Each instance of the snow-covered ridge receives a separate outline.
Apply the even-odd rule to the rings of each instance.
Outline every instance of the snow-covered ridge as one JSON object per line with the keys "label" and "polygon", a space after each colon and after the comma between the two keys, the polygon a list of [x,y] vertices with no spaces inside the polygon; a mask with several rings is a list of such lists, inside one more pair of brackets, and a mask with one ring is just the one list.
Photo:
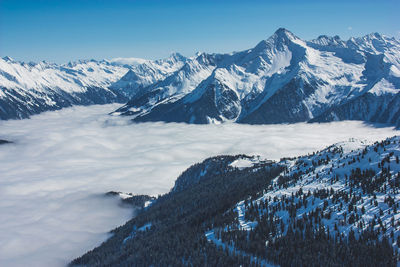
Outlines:
{"label": "snow-covered ridge", "polygon": [[[133,263],[147,257],[150,250],[156,255],[169,255],[178,251],[172,259],[180,258],[186,253],[184,261],[197,266],[194,261],[213,255],[213,251],[218,251],[218,261],[223,257],[228,257],[227,265],[238,263],[246,265],[267,266],[277,265],[281,266],[306,265],[315,263],[319,266],[334,265],[377,265],[394,266],[399,261],[400,227],[399,219],[400,197],[400,136],[395,136],[379,142],[353,138],[298,157],[283,158],[276,162],[262,163],[267,162],[245,155],[212,157],[194,165],[182,173],[171,192],[162,196],[145,212],[114,231],[115,235],[103,245],[74,260],[75,265],[91,265],[102,255],[110,264],[122,259],[126,263]],[[181,244],[194,235],[201,241]],[[135,253],[143,248],[143,256],[128,260]],[[136,246],[134,250],[121,250],[119,246]],[[154,264],[168,259],[160,256],[153,260]],[[180,180],[183,187],[177,189]]]}
{"label": "snow-covered ridge", "polygon": [[[157,60],[127,59],[120,58],[111,60],[82,60],[59,65],[43,61],[38,63],[28,63],[16,61],[9,57],[0,58],[0,119],[17,118],[23,118],[42,111],[57,109],[75,104],[99,104],[125,101],[135,94],[137,87],[143,87],[162,79],[182,66],[186,58],[174,52],[169,58]],[[131,77],[134,72],[135,84],[124,82],[124,76]]]}
{"label": "snow-covered ridge", "polygon": [[[119,80],[130,70],[151,76],[155,76],[155,73],[151,73],[149,69],[163,73],[171,73],[177,70],[183,63],[186,59],[180,55],[174,52],[169,58],[157,60],[150,60],[135,58],[118,58],[110,60],[82,60],[59,65],[42,61],[38,63],[30,62],[28,63],[16,61],[9,57],[0,58],[0,86],[10,89],[41,90],[45,90],[45,88],[57,88],[66,92],[84,91],[86,87],[108,87]],[[155,80],[159,77],[151,77]]]}
{"label": "snow-covered ridge", "polygon": [[353,119],[400,125],[400,121],[395,114],[400,113],[398,102],[400,87],[400,41],[376,33],[344,41],[337,37],[321,36],[314,40],[304,41],[286,29],[278,29],[271,37],[258,43],[255,47],[244,51],[227,54],[200,54],[196,57],[189,59],[183,67],[163,80],[142,89],[139,97],[134,97],[122,108],[118,110],[118,114],[131,115],[134,121],[163,121],[195,123],[218,123],[226,121],[256,124],[285,123],[314,120],[323,121]]}
{"label": "snow-covered ridge", "polygon": [[302,40],[288,30],[280,28],[270,37],[247,50],[225,54],[199,53],[189,59],[175,52],[167,59],[151,60],[132,58],[117,58],[109,60],[85,60],[59,65],[45,62],[33,63],[17,62],[8,57],[0,59],[0,118],[21,118],[46,110],[51,110],[77,104],[128,102],[114,114],[130,115],[134,121],[157,121],[199,123],[237,122],[254,124],[287,123],[306,121],[359,120],[400,125],[400,79],[400,41],[377,33],[342,41],[339,36],[332,37],[324,35],[309,41]]}
{"label": "snow-covered ridge", "polygon": [[[258,226],[266,218],[270,218],[278,225],[276,233],[265,237],[266,246],[270,243],[296,229],[291,228],[298,222],[305,222],[307,217],[320,213],[322,218],[318,223],[323,230],[335,238],[341,235],[347,239],[351,234],[358,238],[368,231],[373,231],[381,239],[386,238],[396,251],[400,252],[400,226],[398,222],[400,218],[398,210],[400,201],[399,189],[400,185],[400,137],[396,136],[380,142],[352,139],[332,145],[325,149],[308,155],[290,159],[282,159],[280,163],[286,165],[285,171],[261,194],[238,202],[233,209],[237,217],[237,225],[228,225],[224,228],[212,229],[212,233],[219,231],[218,236],[227,235],[236,231],[259,232]],[[216,239],[209,238],[209,231],[206,235],[210,242],[218,242],[217,246],[232,244],[232,241]]]}
{"label": "snow-covered ridge", "polygon": [[116,81],[126,73],[127,68],[113,65],[106,61],[93,61],[95,60],[82,61],[60,65],[43,61],[38,63],[26,63],[0,59],[0,70],[2,75],[0,75],[0,86],[8,89],[35,90],[41,92],[45,92],[47,88],[56,88],[68,92],[80,92],[84,91],[86,87],[96,86],[97,87],[105,87]]}

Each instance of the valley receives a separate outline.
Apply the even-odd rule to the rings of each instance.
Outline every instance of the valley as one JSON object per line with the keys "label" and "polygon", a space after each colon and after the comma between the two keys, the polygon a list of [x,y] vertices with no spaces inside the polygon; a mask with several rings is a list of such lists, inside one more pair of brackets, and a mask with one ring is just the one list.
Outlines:
{"label": "valley", "polygon": [[134,216],[133,209],[119,206],[119,199],[104,198],[104,194],[110,191],[156,196],[169,192],[178,176],[190,166],[212,156],[246,154],[277,161],[284,157],[294,157],[320,150],[335,143],[351,140],[360,140],[368,144],[399,134],[394,128],[381,125],[370,125],[355,121],[314,124],[303,123],[275,125],[250,125],[233,123],[202,125],[178,123],[132,123],[129,117],[106,115],[118,108],[117,104],[67,108],[35,115],[29,119],[0,121],[1,139],[13,142],[0,147],[0,212],[0,265],[42,265],[61,266],[99,245],[109,237],[108,231],[124,223]]}

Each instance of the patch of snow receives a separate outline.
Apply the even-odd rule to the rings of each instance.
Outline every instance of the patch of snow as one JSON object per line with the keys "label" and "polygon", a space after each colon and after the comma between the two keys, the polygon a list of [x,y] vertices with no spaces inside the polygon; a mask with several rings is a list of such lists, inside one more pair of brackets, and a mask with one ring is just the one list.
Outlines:
{"label": "patch of snow", "polygon": [[389,74],[393,76],[398,77],[400,78],[400,71],[399,66],[393,65],[392,64],[390,68],[390,72]]}
{"label": "patch of snow", "polygon": [[388,94],[396,94],[400,92],[400,88],[397,88],[391,83],[385,79],[384,78],[379,81],[379,82],[375,84],[369,92],[379,96],[381,95]]}
{"label": "patch of snow", "polygon": [[148,200],[150,201],[146,201],[144,204],[145,209],[146,208],[151,206],[154,202],[154,200]]}
{"label": "patch of snow", "polygon": [[126,199],[131,197],[134,195],[130,194],[121,192],[118,193],[119,195],[122,199]]}
{"label": "patch of snow", "polygon": [[230,164],[228,165],[234,168],[242,169],[252,167],[255,165],[253,164],[260,163],[258,162],[260,161],[255,158],[240,158],[234,161]]}
{"label": "patch of snow", "polygon": [[139,231],[145,231],[150,229],[152,225],[152,223],[150,222],[137,229]]}
{"label": "patch of snow", "polygon": [[238,213],[239,229],[248,231],[254,229],[257,225],[259,223],[255,222],[245,221],[245,210],[244,201],[241,201],[236,205],[235,210]]}

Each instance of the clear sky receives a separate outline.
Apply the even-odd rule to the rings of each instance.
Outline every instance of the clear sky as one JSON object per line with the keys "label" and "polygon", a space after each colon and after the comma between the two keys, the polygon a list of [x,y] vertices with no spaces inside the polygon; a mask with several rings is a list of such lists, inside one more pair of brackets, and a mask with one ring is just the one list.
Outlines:
{"label": "clear sky", "polygon": [[303,39],[312,39],[322,34],[331,35],[338,35],[344,39],[376,32],[400,38],[400,0],[338,0],[334,1],[316,0],[255,1],[247,0],[235,1],[213,0],[194,1],[188,0],[159,1],[153,0],[133,1],[123,0],[31,0],[0,0],[0,56],[10,56],[17,60],[28,61],[38,61],[43,60],[60,63],[82,59],[97,59],[121,57],[137,57],[153,59],[165,57],[175,51],[191,57],[196,51],[213,52],[229,52],[243,50],[254,46],[260,41],[269,37],[278,27],[284,27]]}

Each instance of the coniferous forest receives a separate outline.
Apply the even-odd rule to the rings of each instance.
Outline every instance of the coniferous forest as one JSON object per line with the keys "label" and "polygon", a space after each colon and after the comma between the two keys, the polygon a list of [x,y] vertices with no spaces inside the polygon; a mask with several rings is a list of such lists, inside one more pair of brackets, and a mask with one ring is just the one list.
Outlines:
{"label": "coniferous forest", "polygon": [[[295,158],[283,158],[279,162],[267,161],[243,155],[213,157],[192,166],[179,176],[174,187],[169,193],[152,200],[152,204],[143,208],[137,216],[122,226],[112,231],[112,237],[98,247],[71,262],[72,266],[82,265],[87,266],[268,266],[272,265],[287,266],[395,266],[399,260],[400,228],[399,212],[400,186],[400,137],[394,137],[353,151],[351,144],[346,143],[333,145],[321,151]],[[238,162],[252,163],[243,167]]]}

